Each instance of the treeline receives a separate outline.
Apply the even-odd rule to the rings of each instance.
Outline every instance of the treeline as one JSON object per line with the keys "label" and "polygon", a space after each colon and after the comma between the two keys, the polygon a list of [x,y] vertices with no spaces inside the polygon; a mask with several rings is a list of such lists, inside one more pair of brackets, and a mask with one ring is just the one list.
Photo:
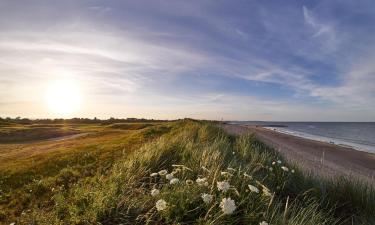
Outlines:
{"label": "treeline", "polygon": [[94,123],[102,124],[123,123],[127,123],[148,122],[166,122],[170,120],[156,120],[152,119],[136,118],[125,118],[127,119],[114,118],[112,117],[108,119],[100,119],[96,118],[96,117],[92,119],[88,118],[78,118],[64,119],[60,118],[52,119],[31,119],[18,117],[14,118],[7,117],[5,118],[0,117],[0,124],[10,124],[14,123],[19,124],[57,124],[65,123],[78,124],[96,124]]}

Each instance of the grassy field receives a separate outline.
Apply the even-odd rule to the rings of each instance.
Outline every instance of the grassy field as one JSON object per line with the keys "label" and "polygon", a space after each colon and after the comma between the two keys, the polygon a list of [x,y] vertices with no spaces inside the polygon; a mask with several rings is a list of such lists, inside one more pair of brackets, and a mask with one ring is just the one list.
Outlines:
{"label": "grassy field", "polygon": [[128,125],[121,124],[101,126],[97,125],[75,125],[73,129],[86,135],[77,138],[57,141],[46,141],[24,144],[5,144],[0,147],[1,194],[0,203],[0,219],[5,225],[14,222],[18,224],[239,224],[274,225],[289,224],[293,225],[342,224],[375,224],[375,190],[364,183],[338,178],[334,180],[326,180],[301,173],[299,169],[286,163],[274,150],[269,148],[250,135],[235,137],[229,135],[213,123],[186,120],[168,123]]}

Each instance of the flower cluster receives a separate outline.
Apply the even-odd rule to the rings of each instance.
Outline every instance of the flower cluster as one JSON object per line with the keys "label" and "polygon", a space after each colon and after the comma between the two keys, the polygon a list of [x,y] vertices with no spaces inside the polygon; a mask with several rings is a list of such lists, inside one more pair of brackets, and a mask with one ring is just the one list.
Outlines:
{"label": "flower cluster", "polygon": [[[168,170],[163,169],[156,173],[151,173],[149,177],[159,177],[163,179],[165,178],[165,184],[174,185],[197,185],[200,189],[204,189],[207,191],[201,193],[200,197],[202,204],[209,205],[210,208],[218,206],[223,215],[229,215],[234,213],[239,206],[237,205],[235,200],[230,197],[231,193],[235,193],[237,197],[241,195],[236,187],[231,185],[230,182],[234,176],[241,176],[245,182],[251,181],[255,184],[248,184],[247,187],[246,192],[256,194],[260,194],[264,196],[271,196],[271,193],[269,189],[251,176],[245,172],[243,173],[239,170],[229,167],[225,171],[219,172],[223,179],[216,181],[216,190],[214,184],[206,177],[199,175],[195,180],[191,179],[187,179],[180,183],[180,181],[178,173],[184,170],[192,171],[191,169],[182,165],[172,165],[178,168],[169,173]],[[160,197],[155,203],[155,207],[157,211],[163,211],[173,207],[173,205]],[[154,187],[150,192],[152,197],[160,196],[161,190]],[[268,225],[268,222],[262,221],[259,225]],[[206,172],[210,171],[205,167],[201,168]],[[213,188],[210,189],[206,188],[209,186]],[[156,184],[160,186],[160,183]]]}

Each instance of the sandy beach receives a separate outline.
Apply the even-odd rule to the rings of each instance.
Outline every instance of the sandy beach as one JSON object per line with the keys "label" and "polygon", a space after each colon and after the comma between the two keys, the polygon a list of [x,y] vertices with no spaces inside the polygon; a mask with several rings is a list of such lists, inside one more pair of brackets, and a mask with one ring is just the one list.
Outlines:
{"label": "sandy beach", "polygon": [[225,130],[232,134],[239,134],[252,133],[263,142],[279,151],[290,163],[298,165],[302,170],[322,176],[340,176],[353,177],[363,179],[375,184],[375,154],[358,151],[350,148],[302,138],[286,134],[281,133],[257,126],[243,125],[232,125],[227,124],[223,125]]}

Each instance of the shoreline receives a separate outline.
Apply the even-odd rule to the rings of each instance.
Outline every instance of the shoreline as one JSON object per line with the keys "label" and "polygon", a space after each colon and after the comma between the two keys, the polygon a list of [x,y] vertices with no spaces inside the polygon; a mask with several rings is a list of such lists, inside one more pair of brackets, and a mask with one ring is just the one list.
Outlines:
{"label": "shoreline", "polygon": [[[358,151],[375,154],[375,150],[373,150],[369,148],[373,146],[369,146],[361,144],[352,143],[344,141],[338,140],[340,139],[326,137],[324,136],[320,136],[302,132],[290,130],[284,129],[286,130],[283,130],[278,127],[261,126],[262,128],[270,130],[276,132],[301,138],[326,143],[333,145],[349,148]],[[364,147],[362,146],[367,146],[368,148]]]}
{"label": "shoreline", "polygon": [[223,128],[228,132],[235,135],[239,135],[248,133],[252,133],[261,141],[280,152],[283,157],[291,163],[299,166],[302,171],[325,177],[332,177],[339,176],[360,178],[368,181],[373,184],[375,184],[375,154],[363,151],[359,151],[349,147],[329,143],[292,135],[253,125],[242,125],[224,124]]}

